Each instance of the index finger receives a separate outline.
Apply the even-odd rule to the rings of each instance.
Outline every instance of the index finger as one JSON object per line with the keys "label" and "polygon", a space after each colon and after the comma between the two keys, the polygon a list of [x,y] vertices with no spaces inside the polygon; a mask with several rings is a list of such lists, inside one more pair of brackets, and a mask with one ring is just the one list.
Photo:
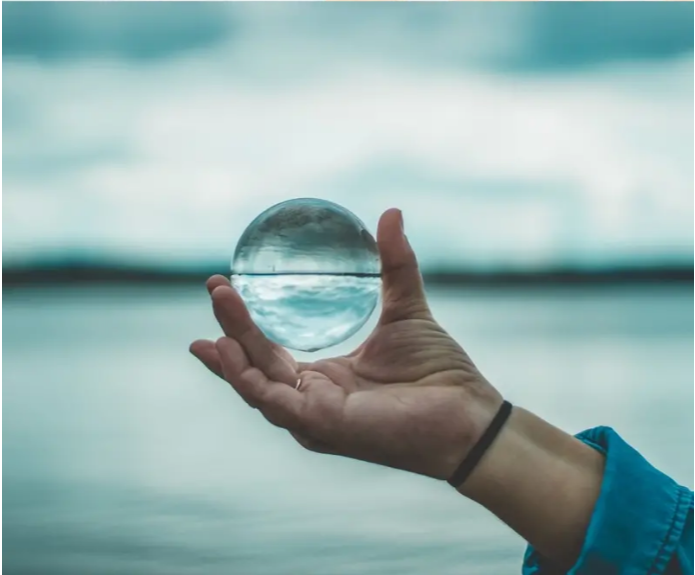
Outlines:
{"label": "index finger", "polygon": [[224,377],[249,405],[259,408],[265,417],[272,423],[281,427],[292,429],[301,428],[301,413],[306,397],[293,387],[269,380],[264,372],[257,368],[249,365],[247,357],[238,341],[228,338],[221,338],[215,343]]}
{"label": "index finger", "polygon": [[270,380],[291,385],[296,384],[297,374],[296,365],[281,353],[277,346],[267,338],[253,321],[241,297],[235,289],[228,285],[218,285],[212,292],[213,309],[216,317],[225,334],[229,337],[239,342],[248,356],[252,365],[262,371]]}
{"label": "index finger", "polygon": [[217,274],[212,276],[207,280],[206,285],[209,294],[211,295],[215,288],[221,286],[231,286],[229,279],[219,274]]}

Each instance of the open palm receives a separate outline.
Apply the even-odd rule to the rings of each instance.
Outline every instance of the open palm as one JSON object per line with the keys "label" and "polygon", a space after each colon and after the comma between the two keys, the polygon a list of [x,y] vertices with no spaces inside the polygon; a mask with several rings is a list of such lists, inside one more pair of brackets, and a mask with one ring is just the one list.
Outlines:
{"label": "open palm", "polygon": [[269,421],[288,430],[299,443],[311,450],[342,455],[441,478],[448,478],[480,435],[501,402],[499,394],[482,376],[462,349],[433,319],[427,304],[416,260],[403,232],[402,219],[399,210],[387,210],[380,220],[377,239],[382,263],[383,307],[378,326],[352,354],[308,363],[297,363],[286,350],[268,340],[253,322],[241,298],[223,276],[215,276],[208,281],[215,314],[226,336],[216,342],[199,340],[191,344],[191,351],[211,370],[228,381],[249,404],[260,409]]}

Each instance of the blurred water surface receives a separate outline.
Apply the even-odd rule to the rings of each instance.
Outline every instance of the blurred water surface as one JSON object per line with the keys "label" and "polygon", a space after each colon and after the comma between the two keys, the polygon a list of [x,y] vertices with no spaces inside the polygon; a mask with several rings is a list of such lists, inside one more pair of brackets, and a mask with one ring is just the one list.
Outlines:
{"label": "blurred water surface", "polygon": [[[7,573],[72,573],[296,575],[301,574],[518,573],[524,543],[484,510],[454,494],[446,484],[366,464],[304,452],[286,433],[266,423],[187,353],[189,340],[218,334],[204,289],[183,288],[71,289],[14,292],[4,295],[3,565]],[[483,372],[510,398],[572,432],[603,423],[614,427],[660,469],[693,487],[693,367],[692,287],[506,291],[431,290],[432,305],[439,320],[464,345]],[[364,336],[364,331],[335,351],[346,351]]]}

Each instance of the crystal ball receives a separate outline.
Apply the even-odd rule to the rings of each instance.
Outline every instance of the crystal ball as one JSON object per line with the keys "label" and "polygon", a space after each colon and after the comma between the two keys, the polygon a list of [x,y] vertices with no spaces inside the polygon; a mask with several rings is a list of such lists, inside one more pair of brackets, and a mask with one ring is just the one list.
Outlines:
{"label": "crystal ball", "polygon": [[233,256],[231,282],[245,303],[253,320],[269,339],[287,348],[312,352],[341,343],[359,330],[369,318],[376,306],[380,290],[380,263],[376,242],[363,223],[350,211],[330,201],[303,198],[286,201],[271,207],[255,218],[242,234]]}

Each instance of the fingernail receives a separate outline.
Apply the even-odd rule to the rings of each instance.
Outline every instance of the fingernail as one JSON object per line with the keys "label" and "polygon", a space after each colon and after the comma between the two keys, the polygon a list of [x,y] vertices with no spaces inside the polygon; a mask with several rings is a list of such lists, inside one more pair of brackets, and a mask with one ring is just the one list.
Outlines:
{"label": "fingernail", "polygon": [[404,221],[403,214],[401,210],[399,210],[399,216],[400,228],[403,233],[404,230]]}
{"label": "fingernail", "polygon": [[404,240],[406,248],[409,252],[412,252],[413,250],[412,246],[410,243],[408,236],[404,234]]}

